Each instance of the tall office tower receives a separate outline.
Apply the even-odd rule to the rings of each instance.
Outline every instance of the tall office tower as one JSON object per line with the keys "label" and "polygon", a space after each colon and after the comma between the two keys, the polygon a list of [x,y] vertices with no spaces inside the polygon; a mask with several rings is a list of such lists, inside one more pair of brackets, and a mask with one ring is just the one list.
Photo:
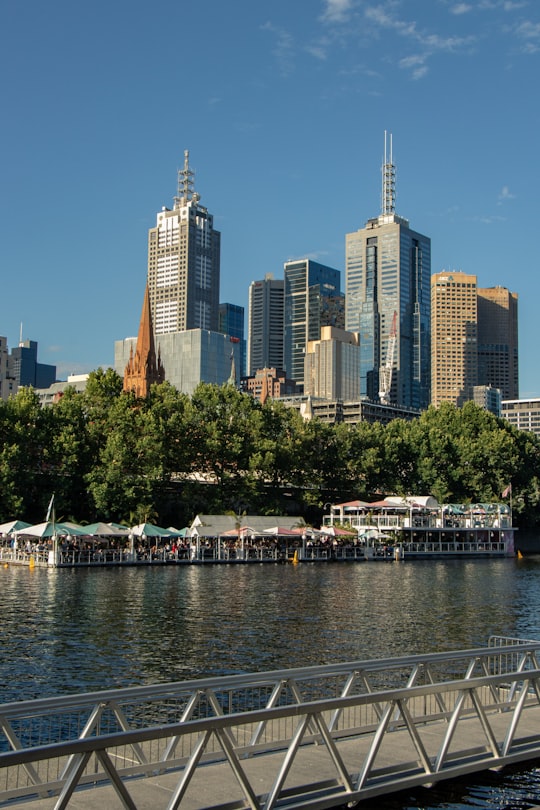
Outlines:
{"label": "tall office tower", "polygon": [[359,401],[359,342],[357,333],[350,333],[334,327],[324,326],[321,330],[321,339],[314,341],[308,341],[305,362],[304,393],[320,399],[348,401]]}
{"label": "tall office tower", "polygon": [[519,398],[518,335],[518,295],[501,286],[489,288],[478,288],[478,375],[480,384],[500,389],[503,399],[514,400]]}
{"label": "tall office tower", "polygon": [[431,400],[433,405],[437,406],[445,400],[459,406],[474,398],[474,387],[478,384],[477,298],[477,276],[458,272],[442,272],[432,275],[431,294],[431,327],[432,331],[431,382]]}
{"label": "tall office tower", "polygon": [[296,381],[297,385],[304,385],[304,361],[308,341],[319,340],[321,336],[321,327],[328,326],[344,327],[344,297],[340,290],[340,272],[336,269],[320,264],[309,259],[286,262],[284,268],[284,360],[287,377]]}
{"label": "tall office tower", "polygon": [[346,330],[360,333],[360,389],[362,398],[421,409],[428,407],[430,397],[430,304],[431,242],[429,238],[411,229],[408,220],[395,214],[395,167],[392,156],[392,138],[388,155],[386,132],[382,173],[382,214],[369,220],[364,228],[346,235]]}
{"label": "tall office tower", "polygon": [[56,366],[40,363],[37,361],[38,347],[38,343],[35,341],[21,339],[18,346],[12,350],[8,358],[8,377],[12,378],[15,382],[15,391],[18,387],[25,386],[31,386],[35,388],[47,388],[55,382],[56,378]]}
{"label": "tall office tower", "polygon": [[156,335],[198,328],[214,331],[218,330],[219,285],[220,281],[220,233],[213,228],[213,218],[205,207],[200,205],[200,197],[194,190],[194,173],[189,167],[189,151],[184,152],[184,168],[178,172],[178,192],[172,210],[165,208],[158,214],[156,227],[149,230],[148,251],[148,283],[152,318]]}
{"label": "tall office tower", "polygon": [[239,344],[240,350],[240,366],[238,370],[238,375],[241,379],[246,373],[246,342],[244,336],[244,307],[235,304],[227,303],[220,303],[218,315],[218,332],[229,336],[232,342]]}
{"label": "tall office tower", "polygon": [[284,279],[275,280],[272,273],[268,273],[263,280],[252,282],[249,288],[248,321],[248,355],[247,372],[248,376],[254,376],[258,369],[269,368],[283,369],[284,365]]}

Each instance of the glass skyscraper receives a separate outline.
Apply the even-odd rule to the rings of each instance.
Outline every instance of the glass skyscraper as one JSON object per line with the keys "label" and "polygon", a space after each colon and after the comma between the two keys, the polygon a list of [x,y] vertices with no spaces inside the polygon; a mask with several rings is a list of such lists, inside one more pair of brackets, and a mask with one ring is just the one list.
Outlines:
{"label": "glass skyscraper", "polygon": [[284,361],[288,378],[293,379],[301,386],[304,381],[304,363],[308,341],[320,340],[322,326],[335,326],[343,329],[344,321],[344,297],[340,290],[340,272],[336,269],[323,265],[309,259],[303,259],[284,263]]}
{"label": "glass skyscraper", "polygon": [[430,403],[430,303],[431,243],[429,238],[411,229],[408,220],[395,214],[395,170],[390,149],[389,161],[385,156],[383,167],[383,212],[377,217],[369,220],[364,228],[346,235],[346,313],[345,330],[360,333],[360,391],[362,397],[375,401],[379,400],[405,407],[425,409]]}

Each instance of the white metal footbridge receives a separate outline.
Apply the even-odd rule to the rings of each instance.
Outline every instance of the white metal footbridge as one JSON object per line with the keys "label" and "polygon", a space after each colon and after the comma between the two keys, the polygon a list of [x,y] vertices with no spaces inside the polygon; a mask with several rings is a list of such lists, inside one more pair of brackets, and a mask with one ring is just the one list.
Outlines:
{"label": "white metal footbridge", "polygon": [[201,810],[205,808],[265,810],[335,807],[417,786],[540,757],[540,641],[494,638],[483,648],[163,684],[0,705],[0,805],[19,808],[127,808],[131,810]]}

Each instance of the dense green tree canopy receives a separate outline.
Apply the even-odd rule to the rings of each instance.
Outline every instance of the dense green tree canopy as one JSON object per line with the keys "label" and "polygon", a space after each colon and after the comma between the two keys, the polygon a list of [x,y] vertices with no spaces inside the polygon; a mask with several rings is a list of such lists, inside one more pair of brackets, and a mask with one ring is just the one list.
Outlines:
{"label": "dense green tree canopy", "polygon": [[389,424],[329,425],[316,420],[304,421],[297,411],[269,398],[264,404],[230,386],[200,385],[190,398],[166,383],[153,386],[146,400],[122,391],[122,379],[111,369],[92,372],[84,394],[69,388],[52,407],[41,408],[36,394],[30,389],[21,389],[16,397],[0,404],[0,522],[17,517],[33,521],[43,520],[52,491],[56,497],[57,515],[81,521],[106,520],[149,521],[183,526],[199,512],[279,513],[287,509],[303,514],[308,520],[319,520],[325,503],[356,499],[371,500],[390,495],[432,495],[442,502],[500,501],[502,492],[511,482],[515,515],[522,525],[534,526],[540,523],[540,442],[535,435],[515,430],[509,423],[469,403],[460,409],[448,404],[430,408],[414,421],[395,420]]}

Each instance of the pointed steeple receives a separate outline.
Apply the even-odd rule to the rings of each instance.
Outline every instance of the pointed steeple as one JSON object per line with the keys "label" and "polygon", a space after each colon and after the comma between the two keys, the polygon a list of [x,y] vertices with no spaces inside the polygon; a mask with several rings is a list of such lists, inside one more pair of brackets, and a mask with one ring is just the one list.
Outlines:
{"label": "pointed steeple", "polygon": [[156,359],[155,345],[150,305],[149,292],[147,284],[145,292],[135,353],[131,347],[130,356],[124,374],[123,391],[133,391],[137,397],[147,397],[152,383],[162,383],[165,378],[165,372],[161,362],[160,351]]}

